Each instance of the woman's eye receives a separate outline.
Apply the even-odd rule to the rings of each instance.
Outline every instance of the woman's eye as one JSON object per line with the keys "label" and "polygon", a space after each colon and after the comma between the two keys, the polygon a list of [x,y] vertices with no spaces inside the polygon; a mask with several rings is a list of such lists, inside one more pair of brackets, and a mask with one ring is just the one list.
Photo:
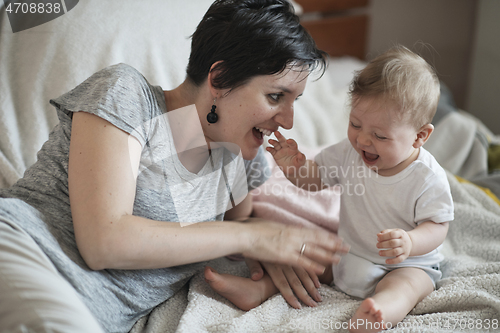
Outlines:
{"label": "woman's eye", "polygon": [[269,96],[274,102],[278,102],[283,95],[282,93],[272,93],[274,94],[269,94]]}
{"label": "woman's eye", "polygon": [[353,128],[359,129],[361,127],[359,125],[355,125],[352,121],[350,123]]}

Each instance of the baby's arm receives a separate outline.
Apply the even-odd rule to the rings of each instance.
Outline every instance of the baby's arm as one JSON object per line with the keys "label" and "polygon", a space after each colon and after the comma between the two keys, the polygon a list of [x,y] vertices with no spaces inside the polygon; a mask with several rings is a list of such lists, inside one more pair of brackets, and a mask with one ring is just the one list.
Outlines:
{"label": "baby's arm", "polygon": [[268,140],[272,147],[267,147],[267,149],[273,156],[277,164],[281,169],[287,178],[289,180],[298,187],[301,188],[312,191],[320,190],[324,188],[320,178],[318,166],[314,161],[306,159],[305,155],[298,150],[297,143],[292,139],[286,139],[279,131],[273,132],[278,140],[278,141],[272,139]]}
{"label": "baby's arm", "polygon": [[378,241],[377,248],[384,249],[379,251],[379,255],[383,257],[393,257],[386,260],[386,264],[396,264],[400,263],[410,256],[415,256],[427,254],[442,244],[447,234],[449,226],[449,222],[437,223],[431,221],[427,221],[420,224],[414,229],[407,232],[401,229],[388,229],[377,234]]}

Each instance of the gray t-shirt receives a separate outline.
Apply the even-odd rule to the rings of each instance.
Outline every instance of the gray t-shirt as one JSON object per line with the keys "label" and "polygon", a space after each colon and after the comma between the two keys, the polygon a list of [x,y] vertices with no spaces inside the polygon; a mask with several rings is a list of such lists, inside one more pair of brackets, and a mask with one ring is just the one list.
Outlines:
{"label": "gray t-shirt", "polygon": [[[73,112],[83,111],[97,115],[138,139],[143,147],[137,183],[133,214],[160,221],[187,222],[191,223],[224,219],[224,211],[248,191],[261,185],[269,175],[262,147],[253,161],[243,161],[233,149],[220,148],[212,149],[209,159],[197,174],[189,172],[182,164],[176,154],[162,88],[150,85],[140,73],[128,65],[118,64],[99,71],[74,89],[51,102],[56,108],[60,122],[54,129],[38,154],[38,161],[27,170],[23,178],[10,188],[0,190],[0,197],[22,199],[18,200],[0,199],[0,216],[4,215],[13,220],[33,238],[54,264],[63,277],[71,283],[106,331],[111,332],[128,332],[137,320],[148,313],[156,306],[170,297],[184,285],[194,273],[204,267],[204,262],[168,268],[148,270],[113,270],[91,271],[84,262],[76,246],[68,193],[68,160],[72,118]],[[240,178],[242,171],[245,179]]]}

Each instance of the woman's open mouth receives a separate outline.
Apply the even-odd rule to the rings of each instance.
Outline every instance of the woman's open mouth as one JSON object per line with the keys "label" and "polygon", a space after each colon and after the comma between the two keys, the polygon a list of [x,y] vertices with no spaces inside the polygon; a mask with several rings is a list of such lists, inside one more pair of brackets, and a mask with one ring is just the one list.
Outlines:
{"label": "woman's open mouth", "polygon": [[260,141],[263,140],[264,135],[269,136],[272,134],[272,131],[271,131],[267,129],[263,129],[258,127],[254,127],[252,131],[254,136]]}

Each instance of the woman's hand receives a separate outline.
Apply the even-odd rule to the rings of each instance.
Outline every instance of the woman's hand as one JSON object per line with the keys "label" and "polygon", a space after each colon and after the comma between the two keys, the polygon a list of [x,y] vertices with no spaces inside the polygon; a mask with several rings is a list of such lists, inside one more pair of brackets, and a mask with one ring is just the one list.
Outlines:
{"label": "woman's hand", "polygon": [[308,229],[291,227],[278,223],[274,223],[256,219],[252,219],[245,224],[249,227],[249,241],[246,249],[242,253],[244,257],[265,262],[292,266],[298,268],[302,268],[306,271],[319,275],[322,275],[328,265],[339,263],[341,255],[348,252],[349,247],[336,235],[323,230]]}
{"label": "woman's hand", "polygon": [[[309,272],[301,268],[294,268],[291,266],[278,265],[267,263],[262,263],[250,259],[246,259],[246,263],[250,271],[251,279],[255,281],[260,280],[264,275],[263,265],[267,273],[271,278],[274,284],[288,303],[293,307],[299,309],[301,308],[299,300],[305,304],[312,307],[318,306],[316,302],[321,302],[322,298],[317,289],[321,286],[321,282],[330,284],[332,282],[326,276],[332,274],[324,274],[327,281],[321,281],[315,273]],[[331,271],[331,266],[327,268]]]}
{"label": "woman's hand", "polygon": [[256,281],[261,279],[264,275],[263,266],[265,267],[266,271],[271,278],[274,284],[288,303],[294,308],[301,309],[299,299],[307,305],[313,307],[317,306],[317,302],[321,302],[322,299],[317,289],[321,284],[318,277],[315,273],[309,272],[301,268],[293,268],[292,266],[278,265],[267,263],[262,263],[250,259],[246,259],[246,263],[250,270],[252,280]]}
{"label": "woman's hand", "polygon": [[323,301],[318,291],[320,284],[318,277],[315,273],[309,272],[302,268],[283,265],[278,265],[267,263],[261,263],[286,301],[293,307],[297,309],[301,308],[300,302],[297,300],[299,299],[305,304],[311,307],[316,307],[318,302]]}

